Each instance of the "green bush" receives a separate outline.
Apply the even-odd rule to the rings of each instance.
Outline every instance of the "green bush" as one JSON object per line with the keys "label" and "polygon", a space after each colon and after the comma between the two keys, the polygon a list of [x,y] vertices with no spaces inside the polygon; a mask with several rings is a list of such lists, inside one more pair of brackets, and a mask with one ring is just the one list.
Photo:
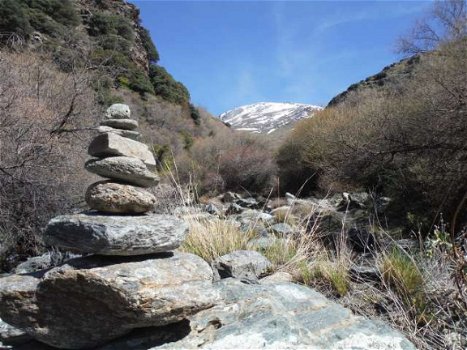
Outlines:
{"label": "green bush", "polygon": [[27,5],[30,9],[35,9],[34,14],[40,12],[50,17],[54,21],[63,25],[72,27],[76,26],[80,23],[80,19],[76,8],[71,0],[19,0]]}
{"label": "green bush", "polygon": [[91,36],[97,36],[108,35],[112,34],[121,36],[125,39],[132,41],[134,38],[134,33],[130,23],[125,17],[110,14],[103,12],[95,12],[91,17],[89,23],[89,27],[88,31]]}
{"label": "green bush", "polygon": [[138,68],[134,67],[128,71],[128,73],[122,75],[128,78],[128,87],[132,90],[141,94],[148,93],[154,94],[154,89],[148,77],[145,72]]}
{"label": "green bush", "polygon": [[188,91],[182,83],[175,81],[173,77],[166,71],[166,69],[160,66],[152,64],[149,70],[149,76],[154,89],[156,95],[160,96],[167,101],[178,104],[188,103],[190,96]]}
{"label": "green bush", "polygon": [[118,35],[112,34],[103,35],[98,37],[97,42],[100,47],[105,50],[111,50],[116,51],[127,56],[129,55],[132,44],[130,41]]}
{"label": "green bush", "polygon": [[190,103],[189,105],[190,111],[190,115],[196,125],[200,125],[201,121],[201,116],[198,110],[194,105]]}
{"label": "green bush", "polygon": [[31,34],[32,30],[27,13],[24,7],[21,3],[15,0],[0,0],[0,33],[15,33],[23,37],[27,38]]}
{"label": "green bush", "polygon": [[140,36],[143,46],[148,54],[148,58],[151,63],[157,63],[159,60],[159,54],[150,36],[149,32],[146,28],[142,27],[141,26],[140,34],[139,32]]}
{"label": "green bush", "polygon": [[62,37],[63,30],[64,26],[57,22],[43,12],[39,10],[30,8],[27,12],[29,19],[30,25],[36,30],[40,32],[48,35],[52,37],[57,38]]}

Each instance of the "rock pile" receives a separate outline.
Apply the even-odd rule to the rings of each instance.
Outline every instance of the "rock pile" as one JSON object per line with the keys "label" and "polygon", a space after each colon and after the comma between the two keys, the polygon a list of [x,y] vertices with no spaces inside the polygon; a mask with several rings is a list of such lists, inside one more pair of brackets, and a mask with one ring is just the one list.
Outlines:
{"label": "rock pile", "polygon": [[35,339],[55,347],[73,349],[97,346],[129,332],[133,329],[152,326],[161,326],[177,322],[198,311],[213,306],[213,294],[209,292],[213,277],[212,269],[205,261],[195,255],[170,252],[180,246],[188,231],[187,223],[173,216],[149,213],[157,199],[145,189],[157,184],[159,178],[154,172],[156,162],[148,147],[137,140],[140,135],[135,129],[138,125],[137,121],[130,119],[130,111],[127,105],[117,104],[109,107],[99,130],[99,134],[90,144],[88,152],[94,158],[85,163],[86,170],[109,179],[92,184],[86,192],[86,201],[92,210],[78,214],[57,216],[47,224],[43,239],[47,245],[88,256],[70,260],[60,266],[30,274],[8,276],[2,279],[0,285],[0,317],[8,323],[23,330]]}

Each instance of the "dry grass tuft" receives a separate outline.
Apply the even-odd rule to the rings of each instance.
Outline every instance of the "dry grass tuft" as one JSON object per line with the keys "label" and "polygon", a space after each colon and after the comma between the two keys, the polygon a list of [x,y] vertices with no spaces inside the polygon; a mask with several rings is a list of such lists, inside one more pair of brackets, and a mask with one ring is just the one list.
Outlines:
{"label": "dry grass tuft", "polygon": [[211,262],[218,257],[236,250],[244,250],[248,248],[248,243],[253,237],[252,231],[242,232],[234,221],[230,220],[217,219],[209,220],[195,220],[189,219],[190,232],[187,238],[183,244],[181,250],[195,254],[201,257],[208,262]]}

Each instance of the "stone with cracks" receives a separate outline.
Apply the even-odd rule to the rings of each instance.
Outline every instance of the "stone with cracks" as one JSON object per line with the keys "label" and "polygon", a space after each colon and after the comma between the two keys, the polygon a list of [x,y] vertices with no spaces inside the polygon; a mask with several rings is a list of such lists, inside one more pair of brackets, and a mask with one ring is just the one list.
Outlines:
{"label": "stone with cracks", "polygon": [[254,281],[261,276],[266,273],[268,269],[272,266],[271,262],[265,257],[256,251],[238,250],[222,256],[215,259],[212,264],[214,269],[215,276],[217,277],[216,270],[220,278],[234,277],[240,279],[251,281]]}
{"label": "stone with cracks", "polygon": [[169,251],[178,248],[185,238],[188,232],[188,224],[182,220],[169,215],[150,214],[135,216],[105,215],[94,212],[86,212],[84,213],[58,216],[49,221],[44,233],[44,242],[50,246],[55,246],[68,251],[106,255],[136,255],[149,254]]}
{"label": "stone with cracks", "polygon": [[85,195],[85,199],[90,208],[106,213],[136,214],[148,212],[153,209],[157,199],[149,192],[140,187],[136,187],[131,185],[116,183],[108,181],[100,181],[89,186]]}
{"label": "stone with cracks", "polygon": [[100,126],[96,129],[99,134],[106,133],[110,132],[118,135],[124,137],[134,140],[138,140],[141,138],[141,134],[137,131],[131,130],[127,130],[117,129],[107,126]]}
{"label": "stone with cracks", "polygon": [[96,136],[91,143],[88,149],[88,153],[92,156],[102,158],[102,157],[119,156],[135,157],[143,161],[151,170],[155,169],[156,163],[153,154],[145,144],[111,133],[107,133]]}
{"label": "stone with cracks", "polygon": [[86,170],[101,176],[122,181],[142,187],[151,187],[157,185],[159,178],[156,174],[148,170],[144,162],[139,159],[131,157],[120,156],[118,157],[109,157],[102,159],[92,159],[87,161],[85,165]]}
{"label": "stone with cracks", "polygon": [[305,286],[287,283],[261,285],[257,284],[246,284],[234,279],[226,279],[214,284],[214,288],[219,291],[221,302],[216,306],[189,317],[191,332],[177,341],[157,346],[135,347],[131,344],[138,344],[138,339],[128,338],[125,343],[121,342],[105,348],[114,350],[145,349],[314,349],[328,349],[341,350],[348,349],[411,350],[417,349],[401,333],[380,322],[353,315],[351,311],[327,299],[321,294]]}
{"label": "stone with cracks", "polygon": [[128,105],[119,103],[115,103],[117,104],[113,104],[106,110],[105,117],[105,118],[110,119],[130,119],[131,115],[130,109]]}
{"label": "stone with cracks", "polygon": [[101,127],[102,126],[107,126],[118,129],[129,130],[133,130],[137,128],[138,128],[138,123],[136,120],[130,119],[107,119],[100,122]]}
{"label": "stone with cracks", "polygon": [[105,257],[93,256],[71,260],[64,265],[43,272],[26,275],[15,275],[3,278],[0,287],[0,317],[6,322],[25,331],[36,339],[52,346],[67,349],[77,349],[97,346],[127,333],[136,328],[164,325],[180,321],[190,315],[216,305],[217,293],[212,288],[212,271],[207,263],[196,255],[181,253],[146,257]]}

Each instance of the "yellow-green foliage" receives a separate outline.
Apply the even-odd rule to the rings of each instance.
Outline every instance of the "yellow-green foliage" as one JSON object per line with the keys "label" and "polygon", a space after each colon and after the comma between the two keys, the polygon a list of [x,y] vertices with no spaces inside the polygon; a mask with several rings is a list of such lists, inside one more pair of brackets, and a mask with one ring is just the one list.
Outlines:
{"label": "yellow-green foliage", "polygon": [[395,247],[388,252],[382,255],[381,262],[382,278],[399,296],[405,304],[413,308],[417,315],[419,315],[423,313],[426,306],[425,287],[423,275],[413,257],[410,256],[399,248]]}
{"label": "yellow-green foliage", "polygon": [[395,289],[399,294],[407,296],[414,295],[423,289],[423,277],[418,267],[412,257],[409,256],[399,248],[393,248],[391,251],[383,255],[382,264],[383,277],[385,281],[395,288]]}
{"label": "yellow-green foliage", "polygon": [[326,259],[318,261],[312,266],[311,271],[311,280],[317,280],[322,279],[328,283],[338,294],[340,296],[346,295],[349,289],[349,285],[350,279],[347,265],[342,263],[338,261],[334,261]]}
{"label": "yellow-green foliage", "polygon": [[195,254],[201,257],[209,263],[218,257],[236,250],[242,250],[247,249],[248,241],[253,238],[251,233],[242,232],[234,221],[217,219],[218,220],[189,220],[190,228],[190,232],[187,238],[183,244],[181,250]]}

